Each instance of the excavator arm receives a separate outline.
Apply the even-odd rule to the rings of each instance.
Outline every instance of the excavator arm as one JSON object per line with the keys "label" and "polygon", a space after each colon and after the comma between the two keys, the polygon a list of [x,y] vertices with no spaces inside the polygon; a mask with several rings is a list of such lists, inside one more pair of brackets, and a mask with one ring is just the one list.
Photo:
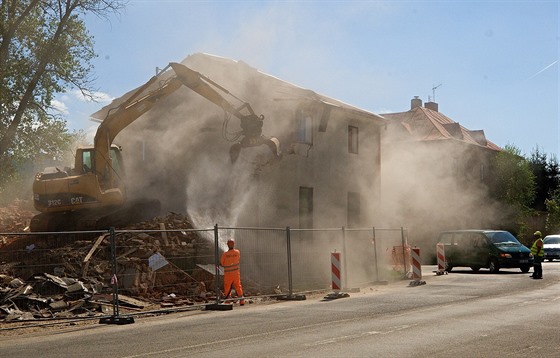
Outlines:
{"label": "excavator arm", "polygon": [[[237,117],[240,121],[242,139],[230,148],[230,158],[232,162],[236,161],[242,148],[253,147],[263,145],[269,147],[275,159],[280,158],[280,144],[277,138],[262,136],[262,131],[264,115],[256,115],[249,103],[242,100],[233,95],[229,91],[207,77],[179,63],[169,63],[176,74],[177,78],[187,87],[223,109],[224,111]],[[243,103],[238,107],[236,107],[226,99],[220,92],[231,96]]]}
{"label": "excavator arm", "polygon": [[116,150],[112,142],[121,131],[151,109],[159,100],[170,95],[184,85],[239,119],[241,130],[234,139],[241,139],[230,148],[231,161],[235,162],[242,148],[264,145],[269,146],[274,158],[279,158],[280,154],[278,139],[262,136],[263,116],[257,116],[249,104],[243,101],[242,106],[236,107],[226,100],[223,94],[235,97],[224,88],[201,74],[181,64],[170,63],[175,75],[164,77],[165,69],[136,90],[114,108],[102,111],[104,115],[95,136],[93,148],[79,148],[76,157],[75,168],[67,172],[59,169],[38,173],[33,184],[34,207],[42,213],[32,218],[31,231],[87,230],[127,224],[127,219],[131,222],[149,218],[142,216],[153,215],[154,200],[146,200],[141,203],[127,201],[124,182],[120,180],[118,173],[120,154],[115,154]]}
{"label": "excavator arm", "polygon": [[124,102],[117,107],[108,111],[107,116],[100,124],[94,138],[94,164],[92,169],[100,180],[101,187],[111,188],[115,187],[113,166],[111,162],[110,149],[114,139],[121,131],[145,113],[149,111],[158,101],[174,92],[182,86],[182,82],[175,77],[168,80],[162,85],[155,90],[140,97],[138,96],[158,80],[160,76],[156,75],[138,89]]}

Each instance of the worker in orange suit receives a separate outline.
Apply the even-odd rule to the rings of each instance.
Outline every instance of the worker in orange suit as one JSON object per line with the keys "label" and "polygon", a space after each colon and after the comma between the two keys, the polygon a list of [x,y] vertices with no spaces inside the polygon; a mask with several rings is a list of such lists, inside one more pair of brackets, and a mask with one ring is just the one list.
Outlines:
{"label": "worker in orange suit", "polygon": [[224,290],[226,297],[230,295],[232,288],[234,288],[238,296],[242,298],[239,300],[241,306],[245,305],[244,304],[243,293],[240,276],[240,251],[234,248],[235,244],[234,240],[230,239],[226,242],[229,250],[223,253],[220,260],[220,264],[224,269]]}

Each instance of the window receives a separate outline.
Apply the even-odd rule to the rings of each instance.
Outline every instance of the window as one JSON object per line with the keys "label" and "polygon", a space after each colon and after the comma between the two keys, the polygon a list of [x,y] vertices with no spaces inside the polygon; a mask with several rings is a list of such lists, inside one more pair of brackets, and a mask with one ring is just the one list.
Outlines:
{"label": "window", "polygon": [[113,174],[118,177],[121,176],[121,158],[120,151],[116,148],[111,148],[110,152],[111,158],[111,162],[112,166]]}
{"label": "window", "polygon": [[92,151],[88,150],[84,150],[82,153],[82,163],[83,167],[82,170],[84,173],[91,172],[93,169],[92,161],[93,163],[92,156]]}
{"label": "window", "polygon": [[299,109],[296,111],[297,129],[297,136],[296,140],[300,143],[311,144],[313,143],[312,138],[312,117],[310,111],[303,109]]}
{"label": "window", "polygon": [[480,164],[480,181],[484,181],[485,179],[485,168],[484,164]]}
{"label": "window", "polygon": [[354,126],[348,126],[348,152],[351,153],[358,154],[358,146],[359,142],[358,141],[358,128]]}
{"label": "window", "polygon": [[358,193],[354,192],[348,192],[347,201],[347,225],[350,227],[355,227],[359,226],[360,222],[360,197]]}
{"label": "window", "polygon": [[299,187],[299,213],[300,229],[313,229],[313,188],[305,187]]}

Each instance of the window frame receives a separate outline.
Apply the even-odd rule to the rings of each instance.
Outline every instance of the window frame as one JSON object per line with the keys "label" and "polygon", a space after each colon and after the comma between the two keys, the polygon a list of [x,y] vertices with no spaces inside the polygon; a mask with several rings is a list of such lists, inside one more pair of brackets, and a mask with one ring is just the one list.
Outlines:
{"label": "window frame", "polygon": [[357,126],[353,125],[348,125],[348,152],[352,154],[359,154],[359,129]]}

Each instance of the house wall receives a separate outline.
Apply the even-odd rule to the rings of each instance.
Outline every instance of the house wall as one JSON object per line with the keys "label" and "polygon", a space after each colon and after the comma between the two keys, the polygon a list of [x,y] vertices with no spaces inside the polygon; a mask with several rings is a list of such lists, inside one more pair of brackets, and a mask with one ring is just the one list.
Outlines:
{"label": "house wall", "polygon": [[[361,225],[371,226],[374,220],[374,210],[377,204],[379,185],[379,133],[377,125],[354,117],[342,111],[331,111],[327,127],[320,132],[319,128],[322,110],[315,110],[312,117],[312,144],[299,143],[289,136],[285,145],[286,150],[281,161],[259,175],[260,216],[253,223],[264,226],[300,228],[300,187],[313,188],[313,227],[333,227]],[[359,198],[359,218],[351,218],[352,223],[348,223],[348,193],[356,193]],[[358,128],[358,154],[348,152],[348,125]],[[295,117],[292,122],[295,131],[297,127]],[[272,196],[272,200],[268,199],[267,193]]]}
{"label": "house wall", "polygon": [[[354,212],[359,211],[359,220],[351,219],[353,225],[362,224],[369,227],[375,219],[374,213],[379,194],[380,139],[378,125],[371,114],[354,110],[350,111],[339,105],[327,105],[314,93],[261,74],[245,65],[232,67],[222,64],[216,67],[197,57],[186,61],[188,66],[205,74],[251,105],[255,113],[265,115],[263,134],[277,137],[282,144],[283,158],[272,164],[264,162],[261,157],[271,154],[264,146],[244,149],[234,166],[229,161],[229,149],[232,144],[221,137],[225,114],[220,108],[184,87],[171,96],[160,101],[157,106],[123,131],[114,142],[123,145],[127,165],[129,196],[156,197],[162,202],[163,211],[188,212],[197,227],[210,227],[217,223],[229,226],[300,227],[300,187],[313,188],[313,227],[335,227],[348,226],[348,192],[360,198],[359,210],[353,205]],[[297,139],[298,123],[302,110],[311,118],[312,145],[299,143]],[[359,145],[357,154],[348,152],[348,125],[358,128]],[[239,121],[233,116],[229,122],[231,131],[238,130]]]}

